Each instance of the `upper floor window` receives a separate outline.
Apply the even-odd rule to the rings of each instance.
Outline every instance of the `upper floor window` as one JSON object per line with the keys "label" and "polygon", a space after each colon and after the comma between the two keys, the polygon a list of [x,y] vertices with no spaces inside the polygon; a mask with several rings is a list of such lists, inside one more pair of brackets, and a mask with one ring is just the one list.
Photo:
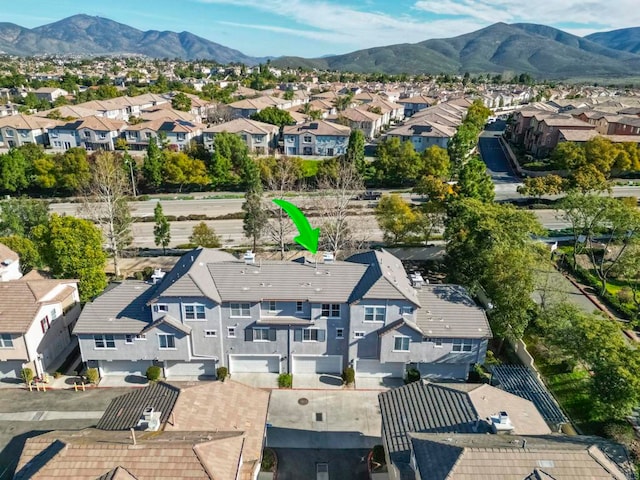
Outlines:
{"label": "upper floor window", "polygon": [[134,342],[134,335],[132,334],[126,334],[125,337],[125,343],[128,344],[133,344]]}
{"label": "upper floor window", "polygon": [[175,336],[172,334],[158,334],[159,344],[159,348],[162,349],[175,349]]}
{"label": "upper floor window", "polygon": [[264,141],[265,137],[265,135],[254,135],[253,138],[256,143],[260,143]]}
{"label": "upper floor window", "polygon": [[100,136],[101,139],[106,139],[107,135],[107,133],[105,132],[100,132],[99,136]]}
{"label": "upper floor window", "polygon": [[302,332],[302,340],[305,341],[311,342],[311,341],[315,342],[319,341],[319,336],[320,338],[319,331],[321,330],[317,329],[310,328],[308,329],[304,329]]}
{"label": "upper floor window", "polygon": [[304,137],[303,135],[303,142],[306,143],[311,143],[312,139],[313,138],[309,135],[305,135]]}
{"label": "upper floor window", "polygon": [[10,129],[7,129],[5,132],[6,136],[9,137],[13,137],[14,135],[14,131]]}
{"label": "upper floor window", "polygon": [[0,334],[0,348],[13,348],[13,340],[11,336],[11,334]]}
{"label": "upper floor window", "polygon": [[217,333],[216,330],[205,330],[204,332],[204,336],[207,337],[217,337]]}
{"label": "upper floor window", "polygon": [[340,317],[340,304],[322,304],[321,310],[321,314],[323,317],[338,318]]}
{"label": "upper floor window", "polygon": [[364,338],[365,336],[365,332],[363,331],[354,331],[354,338],[358,339],[359,338]]}
{"label": "upper floor window", "polygon": [[84,131],[84,134],[85,138],[90,138],[91,136],[91,132],[87,130],[88,131]]}
{"label": "upper floor window", "polygon": [[150,139],[152,135],[151,136],[151,132],[145,132],[145,137],[146,139]]}
{"label": "upper floor window", "polygon": [[153,307],[153,311],[157,313],[160,312],[168,312],[168,305],[166,304],[154,304]]}
{"label": "upper floor window", "polygon": [[344,328],[336,328],[336,339],[344,339]]}
{"label": "upper floor window", "polygon": [[250,303],[231,303],[230,305],[231,313],[231,317],[251,317],[250,308]]}
{"label": "upper floor window", "polygon": [[204,305],[193,304],[191,305],[184,305],[185,320],[205,320],[206,318],[205,308]]}
{"label": "upper floor window", "polygon": [[42,333],[46,333],[46,332],[50,327],[50,323],[49,316],[45,316],[40,322]]}
{"label": "upper floor window", "polygon": [[276,301],[271,300],[266,302],[268,311],[271,312],[275,312],[277,308]]}
{"label": "upper floor window", "polygon": [[268,341],[270,340],[269,333],[270,335],[269,328],[253,328],[252,331],[252,335],[253,341]]}
{"label": "upper floor window", "polygon": [[386,314],[386,307],[365,307],[365,312],[364,321],[369,322],[384,322]]}
{"label": "upper floor window", "polygon": [[454,339],[453,341],[452,352],[471,352],[473,347],[473,341],[470,339]]}
{"label": "upper floor window", "polygon": [[185,139],[185,134],[183,133],[177,133],[177,140],[180,141],[184,141]]}
{"label": "upper floor window", "polygon": [[227,334],[228,338],[236,338],[236,327],[234,326],[230,326],[228,327],[227,328]]}
{"label": "upper floor window", "polygon": [[409,306],[402,306],[404,307],[400,307],[400,311],[401,315],[412,315],[413,313],[413,307]]}
{"label": "upper floor window", "polygon": [[395,336],[394,339],[394,351],[409,351],[410,339],[409,337],[399,336]]}
{"label": "upper floor window", "polygon": [[114,335],[110,334],[103,334],[101,335],[94,335],[94,345],[96,349],[116,349]]}
{"label": "upper floor window", "polygon": [[303,302],[301,301],[297,301],[296,304],[296,312],[301,313],[299,312],[303,312]]}

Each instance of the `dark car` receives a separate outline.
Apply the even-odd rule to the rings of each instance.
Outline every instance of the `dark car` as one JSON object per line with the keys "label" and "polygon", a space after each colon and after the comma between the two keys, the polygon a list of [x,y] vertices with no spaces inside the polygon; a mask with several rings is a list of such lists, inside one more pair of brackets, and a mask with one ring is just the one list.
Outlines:
{"label": "dark car", "polygon": [[365,191],[356,197],[360,200],[378,200],[382,197],[382,192],[374,191]]}

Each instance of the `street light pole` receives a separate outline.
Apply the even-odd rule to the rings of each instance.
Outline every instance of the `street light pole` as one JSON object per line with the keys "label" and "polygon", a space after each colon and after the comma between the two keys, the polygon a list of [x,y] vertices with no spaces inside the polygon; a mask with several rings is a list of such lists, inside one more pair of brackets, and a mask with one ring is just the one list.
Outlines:
{"label": "street light pole", "polygon": [[133,167],[133,160],[131,156],[127,153],[125,153],[125,162],[129,167],[131,177],[132,191],[134,198],[137,197],[136,187],[135,183]]}

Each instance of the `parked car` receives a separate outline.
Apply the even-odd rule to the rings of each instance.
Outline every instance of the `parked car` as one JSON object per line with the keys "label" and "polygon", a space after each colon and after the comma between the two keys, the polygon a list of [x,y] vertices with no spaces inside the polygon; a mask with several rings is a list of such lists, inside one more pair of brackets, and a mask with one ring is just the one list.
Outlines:
{"label": "parked car", "polygon": [[359,194],[356,198],[360,200],[378,200],[382,197],[382,192],[376,191],[366,191],[364,192]]}

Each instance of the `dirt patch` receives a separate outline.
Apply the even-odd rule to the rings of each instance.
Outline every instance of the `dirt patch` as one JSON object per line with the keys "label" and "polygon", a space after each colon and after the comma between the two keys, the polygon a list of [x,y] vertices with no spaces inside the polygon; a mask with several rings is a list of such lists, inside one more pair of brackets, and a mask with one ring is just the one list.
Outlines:
{"label": "dirt patch", "polygon": [[[118,262],[121,273],[125,278],[134,277],[135,272],[142,271],[145,267],[156,268],[160,268],[166,272],[172,269],[181,257],[178,256],[160,256],[156,257],[144,257],[122,258]],[[113,263],[111,259],[106,262],[105,271],[109,274],[113,274]]]}

